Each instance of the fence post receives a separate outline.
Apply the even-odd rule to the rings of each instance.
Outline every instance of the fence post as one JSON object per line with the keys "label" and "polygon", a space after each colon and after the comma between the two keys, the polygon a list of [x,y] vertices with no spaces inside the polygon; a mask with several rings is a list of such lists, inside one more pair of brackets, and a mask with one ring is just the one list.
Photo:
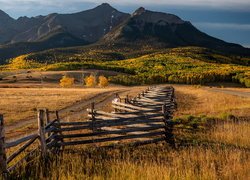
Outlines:
{"label": "fence post", "polygon": [[164,116],[165,119],[166,108],[166,104],[165,103],[162,107],[162,112]]}
{"label": "fence post", "polygon": [[[47,126],[50,122],[50,117],[49,110],[47,109],[45,109],[45,118],[46,124]],[[49,132],[48,135],[48,137],[52,134]]]}
{"label": "fence post", "polygon": [[56,109],[56,119],[59,120],[59,113]]}
{"label": "fence post", "polygon": [[128,104],[130,103],[129,96],[127,93],[125,100],[125,103]]}
{"label": "fence post", "polygon": [[49,110],[47,109],[45,109],[45,117],[46,125],[50,123],[50,121]]}
{"label": "fence post", "polygon": [[135,96],[132,100],[131,102],[130,100],[131,104],[136,105],[137,101],[136,103],[136,98]]}
{"label": "fence post", "polygon": [[39,110],[38,113],[38,130],[39,138],[41,145],[41,147],[42,157],[45,158],[47,157],[47,148],[46,144],[45,131],[45,124],[44,119],[45,111],[43,110]]}
{"label": "fence post", "polygon": [[92,130],[93,132],[96,131],[95,124],[96,119],[95,118],[95,112],[94,111],[95,107],[95,103],[93,103],[95,102],[91,103],[91,114],[92,126]]}
{"label": "fence post", "polygon": [[2,179],[7,179],[8,172],[7,167],[7,160],[5,148],[5,133],[4,120],[3,115],[0,114],[0,174],[1,172],[0,177],[4,178]]}
{"label": "fence post", "polygon": [[[58,124],[56,127],[56,128],[61,129],[61,125],[60,124],[61,120],[59,116],[59,113],[56,109],[56,117]],[[58,131],[60,132],[57,134],[63,135],[62,131]],[[64,142],[63,138],[58,139],[62,142]],[[62,146],[62,151],[64,148],[64,146]],[[59,148],[60,150],[60,147]]]}
{"label": "fence post", "polygon": [[172,118],[169,112],[167,110],[166,105],[165,103],[162,107],[162,111],[164,118],[165,128],[165,132],[166,142],[171,146],[175,148],[175,141],[173,131],[173,121],[172,123],[171,118]]}

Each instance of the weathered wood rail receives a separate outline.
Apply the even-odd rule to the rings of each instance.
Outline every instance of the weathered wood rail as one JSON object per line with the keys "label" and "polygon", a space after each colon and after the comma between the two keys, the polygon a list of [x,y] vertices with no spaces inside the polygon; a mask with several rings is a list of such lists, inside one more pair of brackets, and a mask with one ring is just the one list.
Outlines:
{"label": "weathered wood rail", "polygon": [[[38,110],[38,133],[29,135],[10,142],[5,142],[4,125],[4,120],[2,115],[0,115],[0,171],[6,179],[8,172],[12,170],[34,152],[40,152],[42,157],[46,158],[49,152],[57,152],[67,146],[86,144],[98,144],[103,145],[112,142],[113,144],[117,142],[132,143],[137,145],[142,144],[162,141],[166,141],[172,146],[174,146],[173,126],[172,119],[173,112],[176,108],[176,105],[173,87],[150,87],[133,98],[129,98],[128,96],[123,100],[117,95],[115,100],[111,102],[115,112],[106,112],[95,109],[95,104],[91,103],[91,108],[87,109],[89,120],[87,121],[73,122],[61,122],[58,111],[52,113],[56,113],[56,119],[50,121],[50,111],[46,109]],[[30,151],[26,156],[12,166],[8,166],[14,159],[22,153],[35,142],[39,142],[39,146]],[[16,147],[17,150],[8,157],[6,157],[6,149],[12,148]]]}

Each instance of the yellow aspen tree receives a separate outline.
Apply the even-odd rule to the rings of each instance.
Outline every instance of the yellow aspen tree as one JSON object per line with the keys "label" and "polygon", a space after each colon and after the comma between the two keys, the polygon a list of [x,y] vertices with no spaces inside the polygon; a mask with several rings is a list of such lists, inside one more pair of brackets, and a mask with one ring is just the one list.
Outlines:
{"label": "yellow aspen tree", "polygon": [[95,87],[97,83],[96,81],[96,77],[92,75],[89,76],[84,79],[85,81],[85,85],[88,87]]}
{"label": "yellow aspen tree", "polygon": [[75,79],[73,78],[67,77],[65,74],[65,77],[64,75],[60,81],[60,86],[64,88],[68,88],[73,86],[74,84]]}
{"label": "yellow aspen tree", "polygon": [[101,87],[106,87],[110,84],[109,83],[108,79],[104,76],[99,76],[99,82],[98,86]]}

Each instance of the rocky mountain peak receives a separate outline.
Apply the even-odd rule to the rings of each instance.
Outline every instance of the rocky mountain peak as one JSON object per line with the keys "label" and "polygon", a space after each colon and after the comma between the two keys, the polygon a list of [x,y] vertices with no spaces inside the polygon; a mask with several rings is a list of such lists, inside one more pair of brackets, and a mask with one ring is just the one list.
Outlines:
{"label": "rocky mountain peak", "polygon": [[99,6],[108,7],[113,7],[109,4],[107,3],[103,3]]}
{"label": "rocky mountain peak", "polygon": [[0,10],[0,20],[15,20],[12,18],[6,13],[4,11]]}
{"label": "rocky mountain peak", "polygon": [[104,3],[100,5],[95,8],[96,9],[109,10],[115,10],[111,5],[107,3]]}
{"label": "rocky mountain peak", "polygon": [[132,16],[136,16],[140,15],[145,12],[146,12],[146,9],[143,7],[141,7],[137,9],[132,15]]}
{"label": "rocky mountain peak", "polygon": [[145,8],[141,7],[134,12],[132,16],[135,20],[139,20],[148,23],[153,23],[164,22],[170,24],[181,24],[187,22],[182,20],[182,19],[175,15],[167,13],[158,12],[146,10]]}

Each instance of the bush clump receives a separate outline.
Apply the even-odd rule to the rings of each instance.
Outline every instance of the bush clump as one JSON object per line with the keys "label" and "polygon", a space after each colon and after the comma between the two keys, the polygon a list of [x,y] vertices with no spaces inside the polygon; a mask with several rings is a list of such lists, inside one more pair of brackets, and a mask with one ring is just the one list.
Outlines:
{"label": "bush clump", "polygon": [[64,88],[68,88],[73,86],[74,84],[75,79],[67,76],[65,74],[65,77],[64,75],[60,81],[60,86]]}
{"label": "bush clump", "polygon": [[109,84],[109,80],[104,76],[99,76],[99,81],[98,86],[101,87],[107,87]]}
{"label": "bush clump", "polygon": [[95,87],[97,84],[96,77],[93,75],[91,75],[89,76],[84,79],[85,83],[86,86],[89,87]]}

